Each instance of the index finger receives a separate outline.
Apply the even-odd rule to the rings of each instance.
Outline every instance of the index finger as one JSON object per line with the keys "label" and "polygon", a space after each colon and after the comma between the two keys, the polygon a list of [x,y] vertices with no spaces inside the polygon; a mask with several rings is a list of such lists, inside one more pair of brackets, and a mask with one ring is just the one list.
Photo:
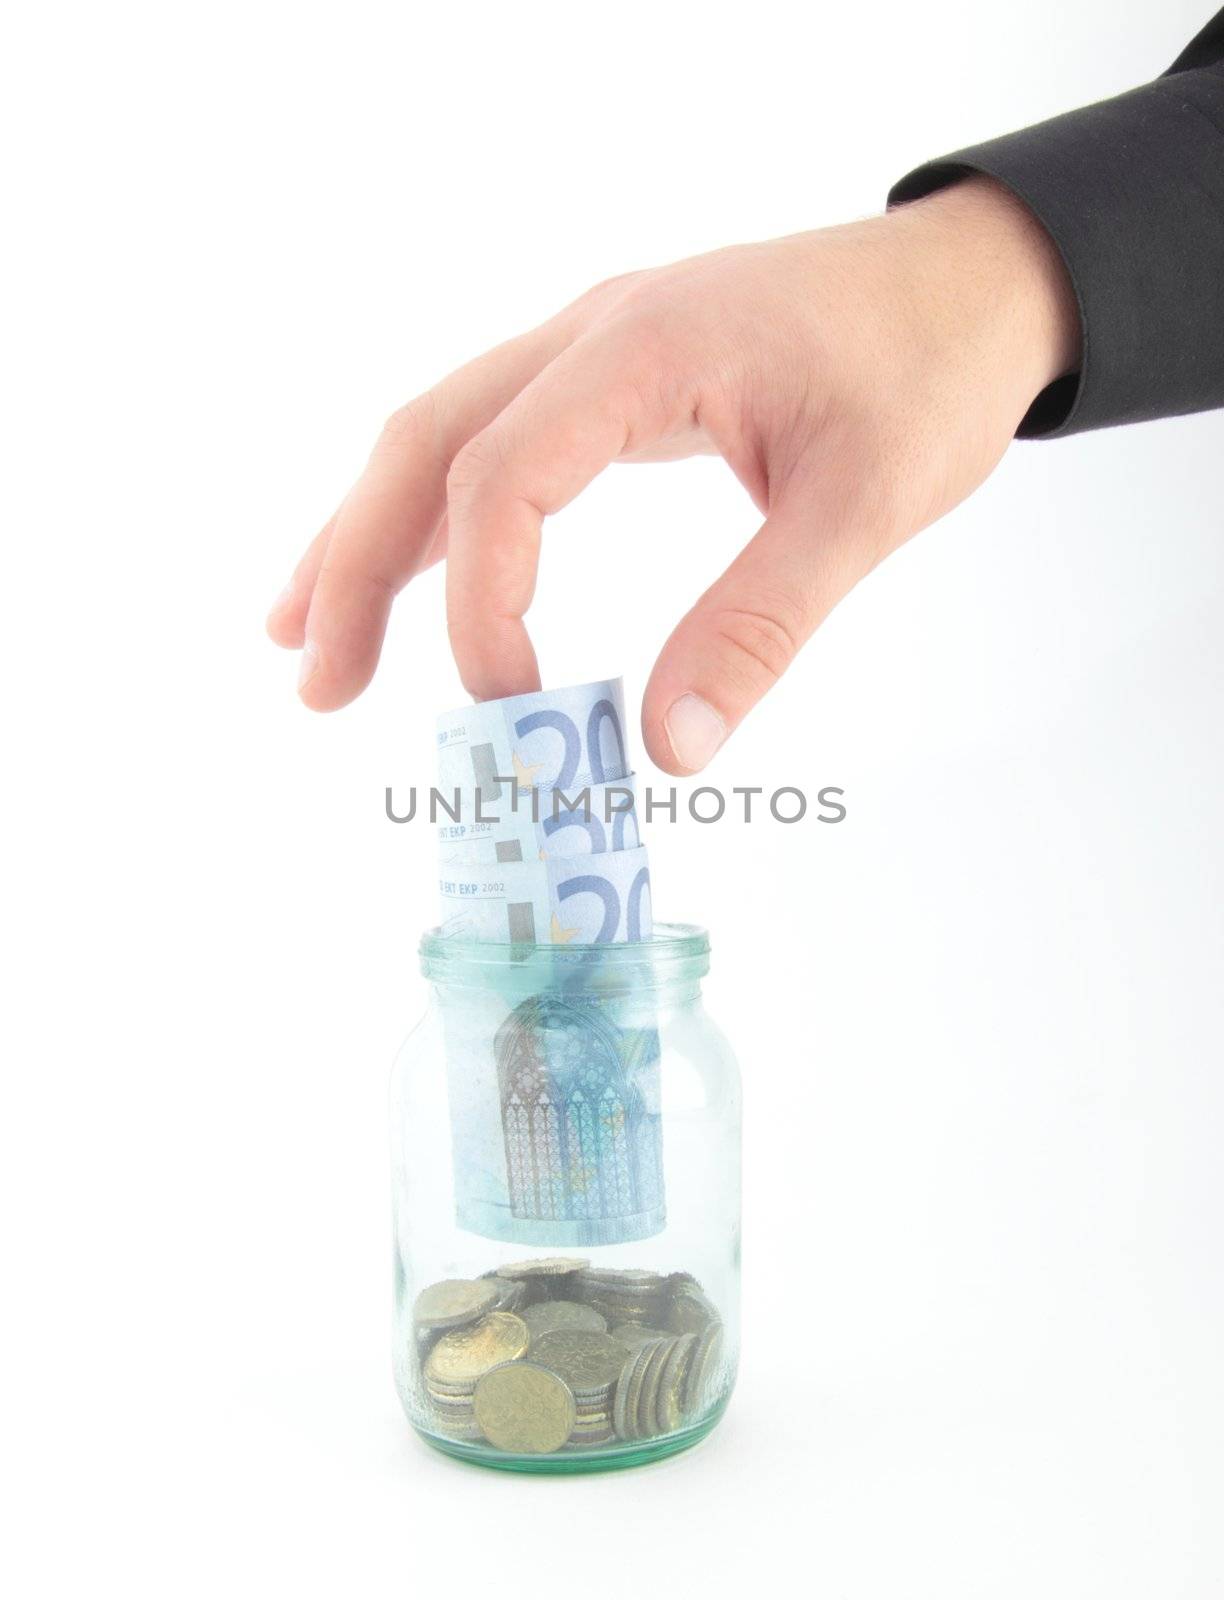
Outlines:
{"label": "index finger", "polygon": [[564,507],[614,459],[657,438],[667,425],[667,408],[660,392],[648,401],[653,385],[638,381],[624,347],[603,338],[577,341],[540,373],[483,432],[475,436],[457,455],[448,478],[447,616],[451,645],[464,687],[478,700],[527,692],[541,686],[536,656],[523,620],[534,596],[543,519]]}

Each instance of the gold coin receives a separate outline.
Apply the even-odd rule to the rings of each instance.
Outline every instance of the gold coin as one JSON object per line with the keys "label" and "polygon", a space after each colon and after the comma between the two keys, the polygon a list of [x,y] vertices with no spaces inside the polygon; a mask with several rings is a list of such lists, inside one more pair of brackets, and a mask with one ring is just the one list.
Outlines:
{"label": "gold coin", "polygon": [[634,1349],[643,1344],[652,1342],[657,1339],[665,1339],[669,1337],[668,1333],[663,1329],[632,1323],[620,1323],[610,1329],[611,1336],[628,1348]]}
{"label": "gold coin", "polygon": [[604,1267],[592,1267],[584,1264],[583,1275],[584,1282],[606,1290],[628,1290],[635,1293],[661,1291],[669,1280],[662,1275],[651,1270]]}
{"label": "gold coin", "polygon": [[530,1336],[526,1324],[513,1313],[494,1311],[471,1327],[459,1329],[444,1335],[432,1349],[425,1365],[425,1379],[452,1386],[473,1383],[492,1368],[502,1363],[514,1361],[526,1352]]}
{"label": "gold coin", "polygon": [[617,1380],[625,1364],[625,1347],[606,1333],[567,1328],[544,1333],[533,1341],[531,1352],[533,1361],[558,1373],[574,1391],[602,1390]]}
{"label": "gold coin", "polygon": [[587,1260],[578,1258],[542,1257],[503,1265],[496,1269],[498,1277],[516,1279],[543,1276],[549,1277],[560,1276],[582,1270],[589,1264]]}
{"label": "gold coin", "polygon": [[602,1315],[592,1307],[580,1302],[564,1300],[544,1300],[522,1309],[522,1318],[527,1324],[534,1340],[546,1333],[562,1329],[573,1329],[597,1332],[606,1332],[607,1324]]}
{"label": "gold coin", "polygon": [[654,1353],[656,1342],[651,1342],[640,1346],[630,1354],[616,1386],[613,1409],[613,1425],[619,1437],[629,1440],[637,1437],[637,1411],[643,1374]]}
{"label": "gold coin", "polygon": [[491,1281],[496,1285],[498,1297],[493,1309],[517,1312],[526,1302],[528,1295],[528,1280],[501,1278],[494,1276]]}
{"label": "gold coin", "polygon": [[719,1370],[723,1348],[723,1331],[721,1323],[714,1323],[701,1335],[691,1358],[683,1391],[682,1408],[685,1421],[694,1418],[706,1410],[712,1398],[712,1385]]}
{"label": "gold coin", "polygon": [[630,1303],[619,1300],[612,1300],[584,1295],[584,1302],[603,1315],[609,1325],[630,1324],[656,1326],[665,1320],[664,1302]]}
{"label": "gold coin", "polygon": [[667,1289],[674,1295],[684,1289],[690,1289],[702,1293],[702,1285],[692,1274],[682,1271],[676,1271],[667,1276]]}
{"label": "gold coin", "polygon": [[498,1298],[498,1286],[487,1281],[459,1279],[441,1281],[424,1288],[415,1300],[413,1314],[417,1328],[452,1328],[474,1321],[495,1304]]}
{"label": "gold coin", "polygon": [[637,1437],[652,1437],[658,1432],[655,1409],[662,1370],[674,1346],[674,1340],[646,1346],[651,1358],[644,1368],[637,1408]]}
{"label": "gold coin", "polygon": [[473,1403],[476,1421],[485,1438],[498,1449],[519,1454],[544,1454],[560,1449],[569,1438],[576,1418],[574,1398],[567,1385],[557,1374],[529,1362],[515,1361],[487,1371],[477,1383]]}
{"label": "gold coin", "polygon": [[668,1329],[674,1334],[701,1333],[720,1320],[717,1311],[711,1302],[701,1291],[686,1286],[679,1291],[672,1300],[666,1319]]}
{"label": "gold coin", "polygon": [[680,1335],[672,1341],[660,1373],[658,1392],[655,1404],[655,1423],[659,1432],[668,1433],[676,1430],[680,1425],[683,1415],[682,1395],[689,1364],[701,1336],[696,1334]]}

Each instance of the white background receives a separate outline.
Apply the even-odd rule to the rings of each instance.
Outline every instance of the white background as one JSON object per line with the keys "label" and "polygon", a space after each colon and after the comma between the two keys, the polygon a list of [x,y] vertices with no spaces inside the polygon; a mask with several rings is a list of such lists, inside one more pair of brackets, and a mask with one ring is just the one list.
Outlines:
{"label": "white background", "polygon": [[[844,825],[653,828],[657,913],[712,928],[711,1005],[742,1054],[747,1099],[744,1371],[731,1413],[702,1449],[652,1470],[577,1481],[520,1480],[449,1464],[410,1437],[390,1385],[385,1083],[391,1054],[424,1002],[413,946],[434,910],[428,833],[383,820],[384,785],[429,782],[433,715],[463,698],[445,646],[440,571],[402,597],[375,687],[343,714],[312,717],[294,699],[295,662],[264,641],[262,614],[395,404],[610,273],[867,213],[917,160],[1150,78],[1207,18],[1210,0],[838,5],[244,5],[30,5],[9,24],[0,88],[6,161],[3,646],[7,734],[3,1150],[5,1562],[12,1594],[314,1595],[805,1592],[848,1597],[1215,1597],[1224,1584],[1221,869],[1221,416],[1015,449],[975,499],[891,560],[843,605],[710,771],[717,783],[845,787]],[[552,684],[623,672],[636,698],[667,630],[755,526],[755,512],[720,463],[614,470],[550,527],[533,627]],[[597,589],[602,604],[575,627],[565,603]]]}

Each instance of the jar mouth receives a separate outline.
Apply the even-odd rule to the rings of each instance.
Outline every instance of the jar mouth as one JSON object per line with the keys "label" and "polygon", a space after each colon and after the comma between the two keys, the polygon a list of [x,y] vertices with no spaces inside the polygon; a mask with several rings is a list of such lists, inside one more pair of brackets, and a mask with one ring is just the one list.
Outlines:
{"label": "jar mouth", "polygon": [[649,939],[627,943],[510,944],[443,936],[436,927],[423,934],[419,948],[421,972],[430,981],[483,987],[522,982],[525,987],[540,986],[563,979],[599,987],[660,987],[697,981],[708,971],[710,946],[707,932],[697,925],[656,923]]}

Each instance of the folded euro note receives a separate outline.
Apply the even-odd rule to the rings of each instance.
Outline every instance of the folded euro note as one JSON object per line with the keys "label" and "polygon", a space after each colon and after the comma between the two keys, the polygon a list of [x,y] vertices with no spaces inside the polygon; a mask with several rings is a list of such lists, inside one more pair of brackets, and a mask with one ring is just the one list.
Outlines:
{"label": "folded euro note", "polygon": [[596,943],[632,941],[649,938],[652,931],[649,869],[645,847],[629,850],[483,865],[444,863],[439,881],[443,936],[513,943]]}
{"label": "folded euro note", "polygon": [[568,793],[589,784],[603,784],[625,778],[631,770],[627,755],[623,693],[619,678],[484,702],[444,714],[438,721],[438,787],[444,791],[478,789],[486,800],[499,799],[512,783],[520,789],[557,788]]}
{"label": "folded euro note", "polygon": [[583,785],[568,792],[558,788],[521,790],[507,785],[500,797],[488,801],[479,789],[458,790],[444,797],[446,811],[441,810],[437,833],[439,857],[443,864],[503,864],[541,860],[556,856],[591,855],[641,848],[634,778],[629,776],[611,783]]}
{"label": "folded euro note", "polygon": [[[651,1009],[638,995],[599,997],[594,993],[504,994],[495,984],[441,993],[441,1010],[447,1048],[456,1217],[461,1227],[522,1245],[571,1248],[641,1239],[658,1232],[665,1222],[658,1039]],[[454,816],[439,815],[441,931],[445,936],[519,945],[624,943],[651,937],[651,872],[640,836],[620,680],[605,680],[466,707],[438,719],[438,789]],[[592,1093],[602,1110],[591,1116]]]}

